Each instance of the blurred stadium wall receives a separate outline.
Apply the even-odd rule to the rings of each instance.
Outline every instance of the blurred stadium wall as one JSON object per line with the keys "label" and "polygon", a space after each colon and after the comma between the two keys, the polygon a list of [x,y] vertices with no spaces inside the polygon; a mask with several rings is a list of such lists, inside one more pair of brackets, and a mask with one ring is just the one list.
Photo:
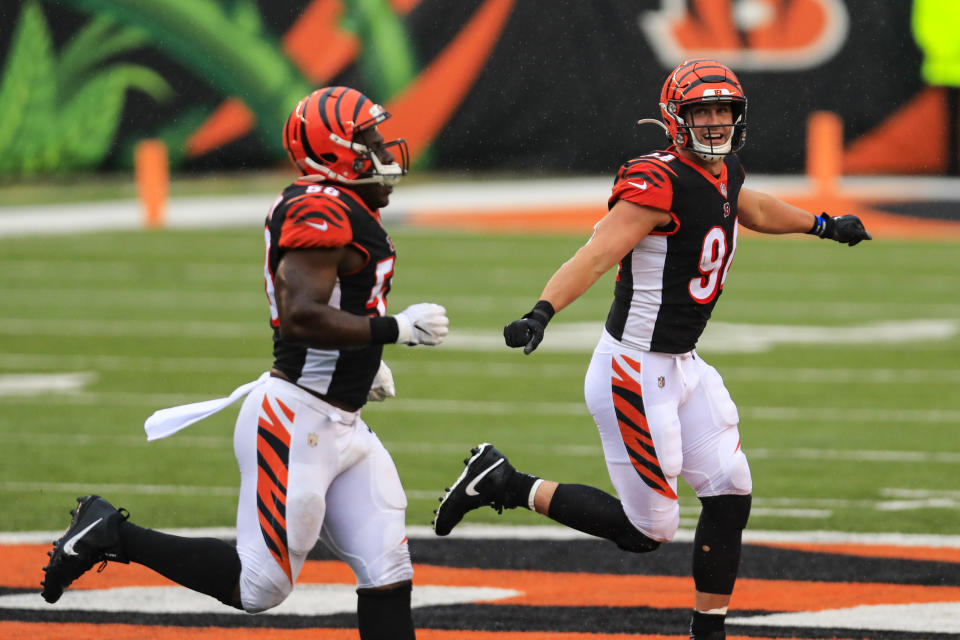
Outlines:
{"label": "blurred stadium wall", "polygon": [[273,167],[285,162],[278,132],[291,107],[307,90],[332,83],[360,88],[395,114],[385,127],[408,138],[421,170],[540,175],[608,173],[619,161],[664,140],[655,127],[637,128],[636,119],[658,116],[657,97],[666,72],[684,58],[708,56],[724,60],[738,72],[748,94],[750,143],[741,154],[751,172],[796,173],[804,170],[807,115],[820,109],[840,114],[844,124],[844,173],[944,174],[956,171],[955,101],[948,88],[926,84],[921,74],[923,54],[911,29],[913,2],[904,0],[417,0],[2,0],[0,10],[0,178],[130,167],[136,142],[148,137],[165,140],[174,171]]}

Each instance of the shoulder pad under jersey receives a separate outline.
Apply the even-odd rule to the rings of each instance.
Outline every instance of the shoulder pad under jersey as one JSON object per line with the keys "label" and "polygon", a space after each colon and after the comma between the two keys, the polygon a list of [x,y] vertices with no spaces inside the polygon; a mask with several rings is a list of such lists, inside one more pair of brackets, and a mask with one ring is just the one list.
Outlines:
{"label": "shoulder pad under jersey", "polygon": [[642,206],[646,206],[665,211],[670,211],[673,197],[673,185],[671,177],[677,175],[671,164],[675,157],[666,153],[652,153],[629,161],[620,167],[607,207],[612,207],[617,201],[622,199]]}
{"label": "shoulder pad under jersey", "polygon": [[286,215],[281,230],[279,246],[286,249],[297,248],[325,247],[330,248],[346,246],[353,240],[353,233],[348,214],[350,205],[338,188],[332,186],[309,185],[303,194],[294,196],[280,206],[286,207]]}

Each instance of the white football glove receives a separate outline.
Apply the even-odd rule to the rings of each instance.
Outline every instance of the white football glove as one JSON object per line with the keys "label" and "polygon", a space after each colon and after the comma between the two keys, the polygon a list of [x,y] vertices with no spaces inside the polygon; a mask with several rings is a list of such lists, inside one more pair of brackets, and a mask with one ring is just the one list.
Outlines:
{"label": "white football glove", "polygon": [[419,344],[432,345],[439,345],[449,332],[449,321],[444,307],[431,303],[419,303],[410,306],[395,316],[398,327],[398,334],[397,343],[411,346]]}
{"label": "white football glove", "polygon": [[367,401],[382,401],[387,398],[396,396],[396,391],[392,372],[382,359],[380,365],[367,396]]}

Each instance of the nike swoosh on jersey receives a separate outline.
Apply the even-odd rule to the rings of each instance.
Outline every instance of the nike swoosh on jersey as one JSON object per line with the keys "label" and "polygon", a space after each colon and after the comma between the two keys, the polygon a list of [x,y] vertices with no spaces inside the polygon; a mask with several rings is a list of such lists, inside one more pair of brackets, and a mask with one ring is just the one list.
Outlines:
{"label": "nike swoosh on jersey", "polygon": [[648,184],[644,181],[640,184],[630,181],[627,183],[641,190],[646,190],[648,186]]}
{"label": "nike swoosh on jersey", "polygon": [[321,231],[326,231],[328,228],[328,222],[324,221],[318,224],[310,221],[306,221],[305,223],[310,226],[315,228]]}
{"label": "nike swoosh on jersey", "polygon": [[89,531],[104,519],[101,517],[70,538],[64,545],[62,548],[64,554],[72,556],[78,555],[74,550],[74,545]]}
{"label": "nike swoosh on jersey", "polygon": [[479,495],[475,488],[478,483],[488,474],[506,460],[503,458],[500,459],[483,471],[468,484],[465,491],[468,496],[475,496]]}

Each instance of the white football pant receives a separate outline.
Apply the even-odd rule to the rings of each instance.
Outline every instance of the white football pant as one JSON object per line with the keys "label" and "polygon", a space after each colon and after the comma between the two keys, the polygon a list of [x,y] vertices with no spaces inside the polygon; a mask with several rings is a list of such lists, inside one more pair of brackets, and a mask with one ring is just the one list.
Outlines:
{"label": "white football pant", "polygon": [[665,541],[673,539],[679,523],[679,506],[677,498],[677,477],[682,476],[699,497],[731,494],[744,495],[751,493],[752,483],[749,467],[740,445],[737,410],[718,372],[693,351],[683,354],[667,354],[642,351],[623,346],[605,331],[594,352],[585,380],[585,399],[599,430],[609,475],[629,520],[640,531],[654,540]]}
{"label": "white football pant", "polygon": [[255,613],[276,606],[290,594],[308,554],[319,539],[354,571],[359,589],[381,586],[413,579],[405,531],[406,498],[393,460],[376,435],[366,426],[359,413],[340,410],[283,379],[271,378],[248,395],[235,422],[234,449],[242,477],[237,516],[237,546],[242,565],[240,592],[244,610]]}

